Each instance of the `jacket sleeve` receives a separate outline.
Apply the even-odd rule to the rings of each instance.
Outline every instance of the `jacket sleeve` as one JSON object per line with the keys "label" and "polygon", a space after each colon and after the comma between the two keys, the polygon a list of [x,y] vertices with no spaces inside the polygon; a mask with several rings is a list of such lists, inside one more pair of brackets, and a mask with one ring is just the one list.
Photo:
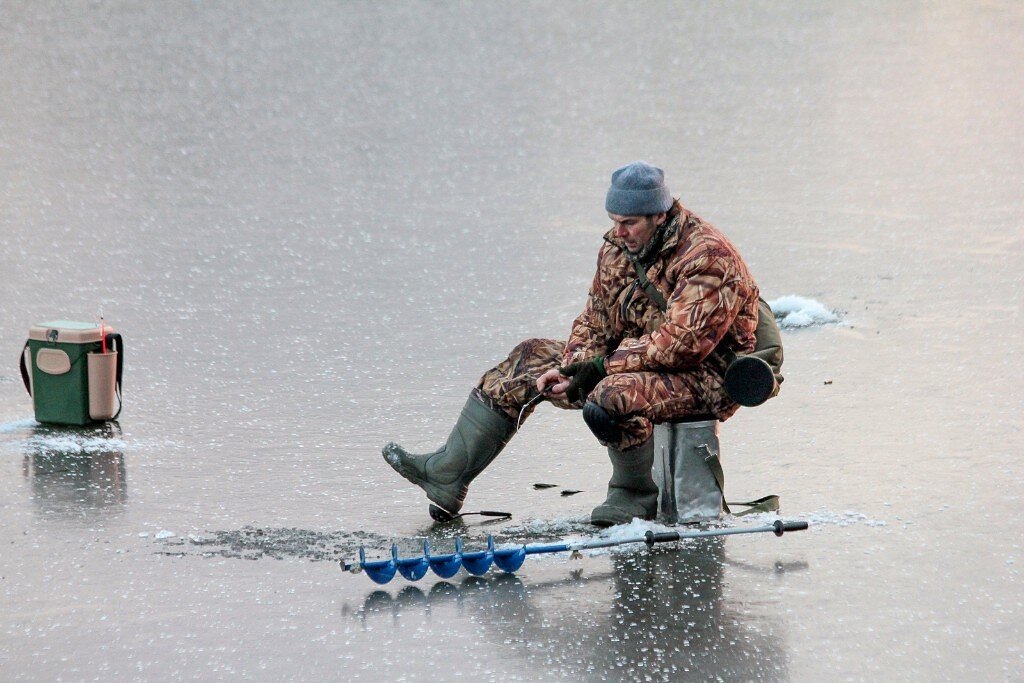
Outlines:
{"label": "jacket sleeve", "polygon": [[664,323],[656,330],[639,338],[624,339],[615,351],[605,359],[605,367],[608,374],[629,372],[679,370],[697,366],[710,354],[725,335],[748,299],[753,284],[742,279],[730,258],[707,252],[687,264],[677,278],[675,288],[668,299]]}
{"label": "jacket sleeve", "polygon": [[607,247],[602,247],[598,257],[598,266],[589,291],[585,308],[575,320],[563,354],[562,364],[567,365],[607,353],[611,335],[605,292],[601,279],[601,262]]}

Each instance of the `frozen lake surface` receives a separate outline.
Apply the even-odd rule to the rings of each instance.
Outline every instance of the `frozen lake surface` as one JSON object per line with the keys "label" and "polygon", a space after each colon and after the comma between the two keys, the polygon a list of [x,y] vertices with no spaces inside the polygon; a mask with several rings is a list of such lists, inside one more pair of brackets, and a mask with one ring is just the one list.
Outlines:
{"label": "frozen lake surface", "polygon": [[[55,3],[26,1],[0,5],[0,321],[0,553],[0,679],[26,679],[691,680],[1019,680],[1024,672],[1022,306],[1024,247],[1024,7],[1014,2],[894,4],[846,2],[615,5],[523,3]],[[374,584],[337,568],[364,543],[375,557],[427,535],[443,548],[457,531],[432,527],[423,496],[383,464],[379,449],[391,439],[415,449],[438,445],[478,377],[526,336],[564,337],[583,304],[607,218],[602,209],[610,171],[637,158],[658,164],[685,205],[724,230],[743,252],[768,300],[799,296],[841,316],[841,323],[787,326],[781,396],[724,423],[721,438],[730,498],[780,493],[785,517],[810,520],[807,533],[734,537],[669,548],[530,558],[517,574]],[[513,520],[460,528],[468,543],[548,540],[590,534],[585,515],[604,498],[608,458],[576,414],[543,407],[471,490],[466,509],[509,510]],[[94,319],[100,309],[126,340],[125,408],[118,425],[92,431],[37,425],[15,364],[30,325],[50,319]]]}

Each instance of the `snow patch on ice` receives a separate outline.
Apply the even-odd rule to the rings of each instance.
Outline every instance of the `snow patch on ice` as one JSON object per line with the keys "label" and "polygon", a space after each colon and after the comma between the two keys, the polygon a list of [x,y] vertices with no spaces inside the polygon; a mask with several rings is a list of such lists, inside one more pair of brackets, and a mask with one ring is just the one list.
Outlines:
{"label": "snow patch on ice", "polygon": [[510,535],[549,536],[559,536],[568,533],[579,532],[581,525],[589,525],[589,515],[548,520],[542,519],[533,519],[527,520],[520,524],[506,527],[503,531]]}
{"label": "snow patch on ice", "polygon": [[607,548],[590,549],[582,551],[589,556],[597,556],[618,553],[629,553],[635,551],[637,546],[628,542],[633,541],[638,544],[643,544],[646,532],[693,531],[695,527],[687,526],[669,526],[653,521],[645,521],[635,517],[630,523],[617,525],[600,530],[590,524],[589,515],[551,520],[529,520],[515,527],[508,527],[504,530],[512,537],[517,537],[515,542],[501,544],[505,546],[514,546],[523,543],[528,544],[542,538],[545,542],[562,541],[569,543],[583,543],[589,541],[598,540],[618,542],[624,544]]}
{"label": "snow patch on ice", "polygon": [[634,518],[630,523],[616,525],[603,530],[597,536],[603,540],[616,541],[623,541],[644,536],[648,530],[656,533],[674,531],[679,529],[667,526],[655,522],[642,520],[638,518]]}
{"label": "snow patch on ice", "polygon": [[176,537],[176,534],[172,531],[164,529],[156,533],[154,539],[161,540]]}
{"label": "snow patch on ice", "polygon": [[181,448],[183,444],[169,439],[125,440],[118,429],[115,433],[119,435],[115,437],[101,427],[93,429],[82,429],[71,427],[65,429],[58,426],[43,425],[33,420],[23,420],[0,425],[0,434],[14,434],[12,438],[4,438],[0,443],[0,451],[25,451],[36,454],[83,455],[91,455],[114,452],[165,450],[169,448]]}
{"label": "snow patch on ice", "polygon": [[834,311],[829,309],[819,302],[815,300],[796,295],[789,295],[780,297],[768,303],[775,315],[781,328],[792,329],[808,327],[818,325],[832,324],[840,322],[840,316]]}
{"label": "snow patch on ice", "polygon": [[121,439],[110,438],[99,436],[72,434],[35,434],[24,441],[26,445],[31,451],[40,452],[71,453],[90,454],[115,451],[124,451],[128,445]]}
{"label": "snow patch on ice", "polygon": [[25,418],[27,419],[18,420],[8,423],[0,424],[0,434],[12,433],[33,427],[39,425],[37,421],[31,418]]}
{"label": "snow patch on ice", "polygon": [[589,555],[594,556],[611,553],[633,552],[637,546],[625,542],[637,539],[637,543],[643,543],[646,532],[651,531],[655,533],[674,531],[679,531],[678,527],[667,526],[653,521],[645,521],[635,517],[631,523],[616,525],[603,530],[596,536],[602,540],[614,541],[624,544],[602,549],[593,549],[585,552]]}

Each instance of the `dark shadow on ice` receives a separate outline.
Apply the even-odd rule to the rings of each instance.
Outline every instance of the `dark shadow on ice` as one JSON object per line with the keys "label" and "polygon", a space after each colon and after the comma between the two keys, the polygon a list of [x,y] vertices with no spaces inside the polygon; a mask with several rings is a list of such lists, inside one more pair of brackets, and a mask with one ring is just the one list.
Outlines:
{"label": "dark shadow on ice", "polygon": [[[516,575],[498,574],[437,582],[427,590],[408,584],[393,596],[385,590],[372,591],[358,610],[343,609],[342,614],[367,624],[382,617],[399,627],[401,614],[419,613],[430,619],[432,610],[444,608],[446,617],[465,614],[472,624],[483,625],[479,637],[559,676],[580,675],[595,679],[668,680],[778,680],[787,676],[788,658],[780,627],[763,608],[754,613],[745,607],[743,596],[731,597],[724,575],[727,567],[736,566],[725,558],[726,539],[713,537],[679,547],[610,555],[611,571],[583,577],[581,569],[551,582],[525,580]],[[774,564],[757,567],[745,564],[743,569],[778,576],[798,567]]]}
{"label": "dark shadow on ice", "polygon": [[[558,537],[551,534],[498,533],[494,526],[497,522],[486,521],[468,524],[458,519],[451,522],[423,527],[417,536],[398,539],[378,533],[362,531],[322,531],[293,528],[247,526],[234,530],[220,530],[207,532],[200,538],[190,538],[187,545],[203,555],[247,559],[298,557],[316,561],[350,562],[355,560],[360,546],[365,546],[368,560],[387,558],[392,541],[398,543],[402,557],[423,555],[423,539],[429,539],[436,552],[452,552],[455,537],[462,537],[468,551],[486,547],[487,534],[494,532],[498,543],[513,542],[525,543],[540,540],[548,541]],[[592,530],[590,525],[563,526],[565,531]],[[176,545],[185,543],[180,539]]]}
{"label": "dark shadow on ice", "polygon": [[76,428],[39,425],[33,427],[24,447],[23,474],[30,483],[33,500],[40,513],[66,519],[79,519],[101,511],[105,513],[120,512],[127,500],[127,482],[120,428],[116,422],[93,427]]}
{"label": "dark shadow on ice", "polygon": [[202,537],[188,538],[189,545],[196,548],[200,555],[256,560],[266,557],[277,559],[296,557],[317,561],[335,561],[352,560],[362,544],[383,555],[390,541],[388,537],[370,532],[326,532],[292,528],[244,526],[240,529],[209,532]]}

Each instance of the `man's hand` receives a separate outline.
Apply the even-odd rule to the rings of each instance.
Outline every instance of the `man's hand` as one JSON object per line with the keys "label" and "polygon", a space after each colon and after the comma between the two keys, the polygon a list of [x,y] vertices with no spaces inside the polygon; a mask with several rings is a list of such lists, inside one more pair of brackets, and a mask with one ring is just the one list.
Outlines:
{"label": "man's hand", "polygon": [[570,384],[570,379],[561,374],[558,368],[552,368],[540,376],[536,382],[536,389],[542,394],[547,391],[550,397],[559,400],[564,399],[566,390]]}
{"label": "man's hand", "polygon": [[561,376],[573,378],[564,390],[566,398],[574,403],[587,397],[600,381],[607,376],[604,365],[604,359],[601,355],[591,360],[574,363],[557,369]]}

